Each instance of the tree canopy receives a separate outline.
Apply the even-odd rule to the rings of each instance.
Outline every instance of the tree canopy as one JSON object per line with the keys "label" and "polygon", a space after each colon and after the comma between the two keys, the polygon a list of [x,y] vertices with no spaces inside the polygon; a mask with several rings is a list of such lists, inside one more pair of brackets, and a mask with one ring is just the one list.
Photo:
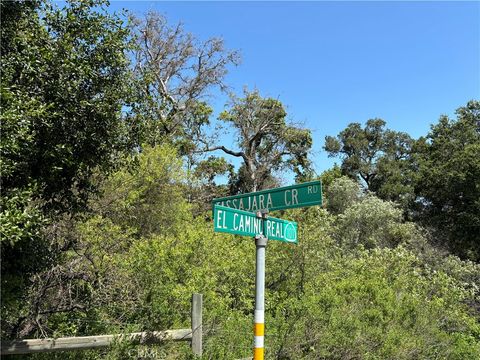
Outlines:
{"label": "tree canopy", "polygon": [[135,64],[134,69],[136,100],[133,107],[135,125],[141,127],[139,145],[146,143],[152,146],[167,141],[176,143],[183,152],[187,153],[193,150],[198,137],[204,137],[201,132],[202,126],[207,125],[212,111],[206,102],[210,89],[217,87],[224,91],[227,87],[224,82],[229,66],[238,64],[240,60],[239,52],[225,49],[223,38],[211,38],[205,41],[200,41],[192,34],[186,31],[181,23],[174,26],[168,25],[166,17],[157,12],[151,11],[143,17],[131,16],[131,29],[136,45],[134,51]]}
{"label": "tree canopy", "polygon": [[44,207],[57,211],[65,211],[83,206],[92,188],[91,175],[97,167],[106,170],[115,164],[115,160],[126,147],[125,129],[122,120],[122,108],[127,102],[127,88],[128,59],[126,55],[128,31],[122,26],[122,19],[108,14],[100,1],[72,1],[62,10],[46,4],[38,5],[36,11],[31,9],[33,5],[20,5],[16,2],[2,2],[2,8],[15,14],[2,23],[2,179],[3,193],[35,187],[36,196],[42,198]]}
{"label": "tree canopy", "polygon": [[438,244],[442,244],[461,257],[479,261],[480,210],[479,171],[480,147],[480,106],[478,101],[471,101],[456,110],[457,119],[453,120],[445,116],[441,116],[437,124],[432,125],[428,136],[415,140],[406,134],[385,129],[386,123],[381,119],[368,120],[364,129],[357,123],[352,123],[336,137],[326,136],[325,149],[331,156],[340,156],[342,160],[341,169],[343,173],[354,178],[359,177],[368,189],[383,199],[392,200],[401,204],[409,217],[419,220],[435,232]]}
{"label": "tree canopy", "polygon": [[[106,173],[117,165],[122,154],[128,153],[128,131],[122,118],[122,107],[127,103],[129,64],[127,55],[129,34],[120,18],[107,12],[105,3],[101,1],[70,1],[61,9],[49,3],[10,1],[1,3],[2,9],[1,42],[2,46],[1,89],[1,211],[2,299],[13,308],[2,306],[7,319],[11,310],[21,318],[25,316],[22,303],[34,276],[45,269],[55,267],[63,250],[73,245],[63,238],[58,241],[47,234],[62,216],[71,217],[87,209],[88,200],[95,190],[94,172]],[[17,325],[16,331],[25,334]],[[11,302],[12,297],[21,303]]]}
{"label": "tree canopy", "polygon": [[440,117],[438,123],[433,125],[428,135],[424,138],[420,139],[415,148],[416,164],[416,176],[415,187],[422,213],[422,217],[427,224],[433,225],[439,238],[447,242],[450,248],[463,257],[478,261],[480,260],[480,125],[480,101],[471,101],[456,111],[457,119],[453,120],[445,116]]}
{"label": "tree canopy", "polygon": [[213,147],[206,143],[203,151],[221,150],[229,155],[241,158],[243,163],[232,185],[232,192],[244,192],[261,190],[275,182],[275,171],[289,169],[294,171],[298,177],[310,170],[310,162],[308,158],[308,153],[312,145],[311,134],[309,130],[288,123],[286,119],[287,114],[282,103],[272,98],[262,98],[257,90],[250,92],[245,89],[243,99],[233,96],[230,108],[220,114],[220,119],[234,129],[238,150],[222,145]]}
{"label": "tree canopy", "polygon": [[413,200],[407,196],[412,192],[409,174],[409,159],[410,149],[414,140],[406,133],[393,131],[385,128],[386,122],[381,119],[369,119],[363,129],[360,123],[351,123],[335,137],[326,136],[324,148],[331,157],[341,157],[342,161],[341,168],[343,174],[356,178],[360,178],[368,190],[375,191],[381,198],[406,202]]}

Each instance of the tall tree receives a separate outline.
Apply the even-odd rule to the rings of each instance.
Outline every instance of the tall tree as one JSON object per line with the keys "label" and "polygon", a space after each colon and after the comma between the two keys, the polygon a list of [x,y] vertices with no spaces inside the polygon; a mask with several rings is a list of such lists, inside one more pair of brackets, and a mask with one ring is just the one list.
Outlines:
{"label": "tall tree", "polygon": [[196,138],[201,136],[201,127],[207,124],[212,110],[205,102],[210,90],[215,87],[225,90],[224,78],[230,65],[237,65],[240,59],[238,52],[225,49],[224,41],[220,38],[212,38],[202,42],[198,40],[190,33],[186,32],[181,23],[173,27],[168,24],[166,17],[152,10],[144,18],[132,17],[132,29],[136,43],[135,58],[135,74],[137,81],[137,100],[133,107],[136,117],[136,123],[142,127],[142,135],[138,143],[146,142],[152,146],[162,141],[177,142],[180,149],[187,153],[191,150]]}
{"label": "tall tree", "polygon": [[[21,14],[17,2],[2,2],[2,8],[17,12],[16,19],[2,23],[2,137],[1,141],[2,161],[2,186],[4,193],[16,188],[25,188],[35,183],[48,207],[57,211],[71,210],[84,204],[92,185],[89,177],[98,166],[105,170],[115,164],[115,158],[125,147],[125,132],[121,114],[122,106],[126,104],[128,65],[126,54],[128,30],[124,28],[120,18],[106,14],[103,1],[71,1],[63,11],[52,8],[47,2],[36,11],[31,11]],[[99,5],[100,10],[92,10]]]}
{"label": "tall tree", "polygon": [[439,122],[431,127],[431,131],[426,137],[419,140],[415,147],[416,175],[415,189],[423,211],[422,216],[425,222],[435,227],[437,238],[441,241],[446,241],[452,251],[465,258],[480,261],[480,101],[471,101],[456,111],[457,119],[453,120],[445,116],[440,117]]}
{"label": "tall tree", "polygon": [[410,163],[409,159],[410,151],[413,141],[408,134],[385,129],[386,122],[381,119],[369,119],[363,129],[360,123],[351,123],[335,137],[326,136],[324,149],[328,152],[330,157],[342,157],[341,172],[351,177],[360,179],[369,190],[376,192],[378,196],[388,200],[396,200],[405,204],[410,202],[414,199],[408,195],[413,193],[410,174]]}
{"label": "tall tree", "polygon": [[[49,3],[21,1],[2,1],[1,47],[2,51],[1,85],[1,196],[2,316],[2,330],[25,335],[35,328],[35,307],[25,310],[25,296],[32,278],[42,279],[41,272],[58,263],[64,250],[71,248],[73,244],[67,239],[57,242],[45,236],[47,222],[64,214],[68,217],[86,209],[86,203],[94,188],[92,173],[108,171],[116,165],[119,158],[128,148],[128,135],[122,115],[122,107],[128,103],[129,63],[127,55],[129,34],[120,17],[109,14],[104,1],[81,1],[71,0],[61,10]],[[22,321],[11,327],[15,322],[11,317],[26,315],[32,321],[21,328]],[[72,274],[65,273],[56,279],[73,279]],[[40,290],[37,301],[45,301]],[[58,309],[48,309],[54,311],[69,308],[63,305]]]}
{"label": "tall tree", "polygon": [[281,102],[275,99],[261,97],[258,91],[251,91],[245,90],[243,98],[232,96],[231,108],[221,113],[219,118],[234,129],[236,133],[236,143],[238,150],[221,145],[210,147],[206,142],[203,151],[221,150],[225,153],[242,159],[243,163],[237,176],[237,182],[236,191],[256,191],[264,188],[275,181],[274,176],[275,171],[287,169],[293,170],[300,177],[305,171],[309,170],[310,164],[308,154],[312,144],[311,134],[309,130],[289,124],[286,119],[287,114]]}

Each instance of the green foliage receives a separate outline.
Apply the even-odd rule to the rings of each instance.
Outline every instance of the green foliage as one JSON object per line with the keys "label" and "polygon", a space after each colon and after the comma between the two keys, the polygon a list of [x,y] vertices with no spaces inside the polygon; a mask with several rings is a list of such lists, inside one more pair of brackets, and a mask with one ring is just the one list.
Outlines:
{"label": "green foliage", "polygon": [[210,184],[214,185],[214,181],[216,176],[231,172],[233,166],[226,161],[223,157],[210,156],[209,158],[203,161],[199,162],[195,169],[194,173],[195,177],[203,180]]}
{"label": "green foliage", "polygon": [[22,190],[16,188],[10,192],[9,197],[1,197],[0,201],[2,210],[0,214],[0,241],[4,242],[13,247],[15,243],[22,241],[27,241],[31,239],[40,237],[42,227],[47,224],[47,220],[42,212],[38,203],[33,200],[35,190],[31,188]]}
{"label": "green foliage", "polygon": [[[156,237],[136,242],[125,257],[122,266],[134,282],[135,292],[143,306],[129,309],[124,315],[150,329],[188,327],[190,314],[190,300],[192,292],[203,292],[205,299],[206,319],[214,318],[219,311],[226,308],[247,308],[251,303],[248,294],[244,294],[244,280],[240,275],[246,273],[246,269],[240,261],[233,262],[230,254],[234,248],[237,255],[245,254],[244,259],[252,259],[252,255],[247,256],[240,242],[232,244],[217,238],[202,219],[185,226],[182,237]],[[248,305],[244,305],[245,300]],[[232,263],[229,267],[228,262]]]}
{"label": "green foliage", "polygon": [[347,256],[339,261],[331,262],[329,268],[318,276],[307,288],[305,296],[299,301],[289,303],[289,317],[281,316],[279,321],[283,322],[282,328],[289,333],[278,334],[285,341],[269,351],[277,352],[275,357],[315,359],[321,358],[342,359],[358,358],[367,359],[425,359],[437,358],[460,359],[475,359],[480,353],[480,344],[478,340],[478,324],[459,303],[465,296],[464,291],[450,278],[441,272],[422,271],[418,266],[418,259],[411,253],[401,248],[394,250],[379,250],[363,253],[357,258]]}
{"label": "green foliage", "polygon": [[207,210],[211,209],[211,199],[223,197],[228,195],[228,185],[217,184],[215,179],[219,176],[228,176],[231,180],[234,175],[234,169],[233,165],[227,162],[223,157],[210,156],[206,159],[198,162],[195,167],[190,176],[191,182],[191,186],[185,190],[190,192],[189,201],[196,207],[195,214],[200,214]]}
{"label": "green foliage", "polygon": [[[108,14],[100,1],[88,2],[72,1],[62,11],[45,4],[37,10],[15,15],[17,20],[2,25],[2,36],[16,34],[8,39],[2,37],[2,41],[8,44],[2,54],[2,143],[2,187],[7,196],[10,189],[30,187],[33,180],[37,185],[38,195],[46,201],[44,207],[58,211],[70,210],[82,206],[91,187],[90,176],[96,167],[106,169],[114,164],[115,154],[123,149],[125,139],[121,117],[121,106],[125,104],[128,63],[126,56],[128,34],[119,18]],[[15,2],[11,2],[13,9],[17,6]]]}
{"label": "green foliage", "polygon": [[91,206],[101,214],[111,219],[114,223],[134,229],[139,237],[154,234],[178,233],[181,229],[182,223],[190,220],[189,207],[183,195],[183,182],[187,178],[182,168],[182,161],[173,147],[165,145],[152,148],[146,145],[135,160],[138,164],[131,169],[125,168],[114,173],[103,183],[101,189],[104,195]]}
{"label": "green foliage", "polygon": [[324,191],[326,191],[335,179],[342,177],[341,168],[335,163],[333,167],[322,172],[321,176],[320,174],[320,179],[322,183],[322,187]]}
{"label": "green foliage", "polygon": [[436,234],[440,240],[446,241],[451,250],[462,257],[478,261],[480,260],[480,184],[480,101],[470,101],[467,105],[457,110],[457,120],[452,120],[445,116],[441,117],[438,124],[433,125],[426,139],[420,139],[416,147],[416,165],[418,169],[416,180],[416,191],[419,197],[425,223],[433,226],[438,230]]}
{"label": "green foliage", "polygon": [[338,177],[331,182],[325,190],[324,192],[327,204],[327,209],[334,214],[342,213],[349,207],[358,202],[362,198],[363,194],[360,185],[356,182],[346,177]]}
{"label": "green foliage", "polygon": [[403,213],[401,209],[395,207],[393,203],[382,200],[374,196],[367,196],[361,201],[353,204],[344,211],[344,213],[339,215],[337,227],[335,229],[335,237],[343,244],[347,247],[355,247],[362,244],[366,249],[381,247],[394,247],[401,243],[413,240],[414,237],[419,236],[413,223],[403,223]]}
{"label": "green foliage", "polygon": [[15,190],[11,191],[9,197],[1,196],[0,229],[1,251],[2,258],[1,265],[2,281],[1,285],[2,315],[2,330],[7,330],[6,324],[13,323],[19,314],[23,312],[22,296],[28,285],[28,278],[37,272],[51,265],[54,256],[50,250],[42,234],[43,228],[48,222],[38,204],[32,198],[33,190]]}
{"label": "green foliage", "polygon": [[384,129],[385,122],[379,119],[369,120],[364,129],[357,123],[351,124],[336,137],[326,136],[325,148],[331,156],[343,156],[342,173],[352,176],[360,176],[370,190],[383,199],[396,201],[408,210],[405,215],[420,221],[434,232],[437,244],[442,244],[459,256],[477,261],[480,255],[478,246],[480,230],[480,190],[479,186],[480,170],[480,137],[479,122],[480,106],[478,101],[470,101],[467,105],[458,109],[456,121],[442,115],[437,125],[433,125],[427,137],[414,141],[406,134]]}
{"label": "green foliage", "polygon": [[[329,194],[347,194],[352,201],[339,201],[338,215],[316,207],[283,211],[280,217],[300,222],[298,246],[271,241],[267,245],[266,284],[266,358],[295,359],[351,359],[429,359],[433,358],[474,359],[480,355],[479,328],[477,320],[466,305],[478,300],[480,267],[451,257],[444,261],[437,257],[427,261],[419,244],[422,236],[413,224],[403,222],[401,211],[390,202],[359,193],[359,185],[346,178],[338,178],[329,186]],[[219,359],[243,358],[251,355],[254,285],[254,244],[252,239],[215,233],[207,216],[169,218],[158,221],[176,223],[171,226],[143,231],[136,219],[126,215],[142,209],[151,197],[157,199],[146,207],[153,213],[164,213],[181,203],[168,202],[152,190],[161,178],[174,197],[178,184],[182,180],[181,163],[172,147],[146,148],[138,157],[136,170],[114,173],[104,184],[104,199],[120,194],[105,212],[77,225],[80,236],[81,252],[90,261],[83,268],[98,280],[92,287],[91,310],[83,314],[59,315],[50,318],[49,325],[57,330],[56,336],[94,334],[190,327],[190,295],[197,291],[204,295],[204,353],[206,358]],[[160,354],[168,353],[172,359],[192,357],[186,344],[174,346],[168,343],[149,348],[135,347],[121,343],[109,351],[108,358],[124,358],[129,354],[148,350]],[[82,353],[86,359],[105,358],[105,352]],[[138,196],[137,189],[152,196]],[[127,199],[136,199],[128,206],[124,206]]]}
{"label": "green foliage", "polygon": [[358,177],[363,180],[368,189],[384,199],[398,201],[405,205],[411,204],[413,191],[411,181],[409,155],[413,141],[408,134],[385,129],[386,122],[380,119],[369,119],[363,129],[359,123],[352,123],[335,137],[326,136],[324,149],[333,157],[342,156],[342,162],[341,168],[343,174],[354,178]]}
{"label": "green foliage", "polygon": [[[129,137],[121,117],[122,107],[127,102],[128,68],[128,33],[119,17],[109,14],[103,1],[69,1],[62,10],[41,1],[10,1],[1,3],[2,15],[1,39],[2,59],[0,92],[2,107],[1,115],[0,164],[2,193],[1,198],[2,310],[8,316],[2,316],[2,330],[20,331],[21,318],[30,318],[43,307],[38,305],[33,309],[26,309],[30,296],[37,292],[29,287],[35,280],[44,281],[40,272],[54,269],[57,261],[62,261],[62,247],[49,232],[48,223],[53,230],[63,214],[72,215],[85,209],[86,203],[93,190],[92,173],[108,171],[118,163],[118,155],[126,150]],[[71,244],[70,240],[60,239],[60,243]]]}

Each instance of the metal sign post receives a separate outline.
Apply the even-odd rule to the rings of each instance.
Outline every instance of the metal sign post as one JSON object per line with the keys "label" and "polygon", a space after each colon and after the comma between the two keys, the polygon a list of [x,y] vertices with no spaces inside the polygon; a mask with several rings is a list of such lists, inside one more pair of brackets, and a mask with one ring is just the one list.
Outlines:
{"label": "metal sign post", "polygon": [[268,239],[297,244],[298,243],[297,232],[298,228],[296,222],[271,217],[267,217],[268,211],[318,205],[322,204],[321,181],[311,182],[257,192],[238,195],[212,200],[213,209],[214,231],[254,237],[256,248],[255,308],[254,313],[254,355],[253,360],[264,360],[265,308],[265,258]]}
{"label": "metal sign post", "polygon": [[[253,360],[264,360],[264,345],[265,323],[264,315],[265,311],[265,267],[266,247],[268,239],[265,235],[265,228],[262,234],[255,236],[256,256],[256,266],[255,289],[255,299],[254,322],[254,355]],[[264,228],[267,217],[267,211],[261,211],[256,214],[258,218],[262,218],[263,226]]]}
{"label": "metal sign post", "polygon": [[264,320],[265,304],[265,261],[266,247],[268,239],[262,235],[258,235],[255,237],[256,253],[256,270],[255,293],[254,329],[254,360],[264,360],[264,342],[265,324]]}
{"label": "metal sign post", "polygon": [[297,244],[297,223],[290,221],[271,217],[267,217],[268,210],[259,211],[254,213],[218,205],[214,205],[214,231],[254,237],[256,248],[256,266],[255,289],[254,330],[254,360],[264,360],[264,333],[265,328],[264,324],[265,274],[265,261],[266,247],[268,239]]}

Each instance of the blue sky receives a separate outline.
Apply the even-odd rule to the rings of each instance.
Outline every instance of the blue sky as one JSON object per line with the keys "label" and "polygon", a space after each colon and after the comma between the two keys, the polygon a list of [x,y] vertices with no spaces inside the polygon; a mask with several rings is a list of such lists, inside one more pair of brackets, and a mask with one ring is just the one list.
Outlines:
{"label": "blue sky", "polygon": [[[436,122],[441,114],[454,115],[454,110],[472,98],[480,99],[480,2],[187,2],[115,1],[110,4],[112,9],[124,8],[139,14],[154,10],[164,13],[172,24],[182,21],[186,30],[203,40],[216,36],[223,37],[228,48],[241,50],[242,65],[231,69],[226,81],[238,95],[244,87],[258,88],[262,95],[278,98],[286,105],[290,119],[301,122],[313,131],[314,143],[312,158],[318,173],[332,166],[334,160],[328,158],[322,148],[325,135],[335,135],[351,122],[364,122],[370,118],[379,117],[387,121],[387,127],[418,137],[427,133],[431,124]],[[218,113],[224,106],[228,97],[217,94],[212,103]]]}

